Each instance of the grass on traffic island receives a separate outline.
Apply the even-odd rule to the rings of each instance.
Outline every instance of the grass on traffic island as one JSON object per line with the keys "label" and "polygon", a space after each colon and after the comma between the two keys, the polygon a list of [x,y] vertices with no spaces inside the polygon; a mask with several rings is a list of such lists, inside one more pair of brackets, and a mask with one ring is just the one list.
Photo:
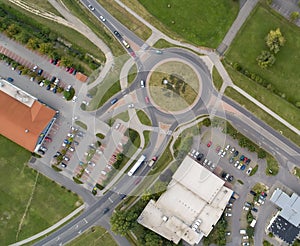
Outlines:
{"label": "grass on traffic island", "polygon": [[170,61],[172,62],[167,62],[160,65],[152,72],[149,82],[149,88],[151,97],[156,104],[163,109],[169,111],[177,111],[182,110],[186,108],[192,104],[195,100],[198,94],[199,90],[200,82],[196,73],[191,67],[184,63],[176,61]]}
{"label": "grass on traffic island", "polygon": [[141,123],[148,126],[152,126],[152,123],[150,119],[147,115],[143,110],[139,110],[136,112],[139,119]]}
{"label": "grass on traffic island", "polygon": [[3,245],[8,245],[15,242],[29,237],[49,227],[54,224],[74,210],[82,204],[81,198],[55,183],[27,166],[27,162],[30,157],[30,153],[6,138],[0,136],[0,146],[6,146],[0,149],[0,160],[2,171],[0,175],[1,185],[2,188],[0,192],[1,200],[0,208],[1,214],[1,225],[0,230],[1,240]]}
{"label": "grass on traffic island", "polygon": [[215,66],[214,65],[213,70],[212,76],[214,85],[217,90],[217,91],[221,91],[220,90],[223,84],[223,80]]}
{"label": "grass on traffic island", "polygon": [[266,175],[271,176],[276,176],[278,174],[279,170],[279,165],[275,158],[269,154],[268,153],[266,158],[267,164],[266,169],[265,171]]}
{"label": "grass on traffic island", "polygon": [[114,240],[107,230],[105,228],[98,226],[94,226],[90,228],[85,232],[66,245],[71,246],[79,246],[83,245],[94,246],[100,245],[107,246],[116,246],[118,245]]}

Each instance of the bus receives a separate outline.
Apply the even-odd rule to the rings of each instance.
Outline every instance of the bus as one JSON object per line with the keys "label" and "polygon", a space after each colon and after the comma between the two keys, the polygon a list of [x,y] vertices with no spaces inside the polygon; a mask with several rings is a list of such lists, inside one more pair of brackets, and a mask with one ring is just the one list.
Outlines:
{"label": "bus", "polygon": [[145,155],[142,155],[130,170],[128,173],[128,176],[132,176],[143,163],[145,161],[146,157]]}

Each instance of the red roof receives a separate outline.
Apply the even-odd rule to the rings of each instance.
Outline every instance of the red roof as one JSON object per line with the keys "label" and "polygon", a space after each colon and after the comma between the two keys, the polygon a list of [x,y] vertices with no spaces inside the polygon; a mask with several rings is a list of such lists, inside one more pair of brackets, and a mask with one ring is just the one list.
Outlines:
{"label": "red roof", "polygon": [[8,95],[2,91],[0,91],[0,134],[8,138],[30,151],[33,152],[36,146],[39,137],[41,133],[49,123],[54,116],[56,112],[52,109],[44,105],[37,101],[34,101],[31,107],[27,106],[16,99]]}

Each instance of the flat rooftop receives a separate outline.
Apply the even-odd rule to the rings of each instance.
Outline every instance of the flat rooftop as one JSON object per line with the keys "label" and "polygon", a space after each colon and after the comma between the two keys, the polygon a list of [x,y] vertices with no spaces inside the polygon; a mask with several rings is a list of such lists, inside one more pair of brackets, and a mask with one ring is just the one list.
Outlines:
{"label": "flat rooftop", "polygon": [[[199,243],[203,236],[207,236],[211,231],[220,218],[233,192],[233,191],[223,186],[225,182],[188,156],[187,156],[174,174],[172,179],[168,186],[167,191],[161,195],[157,202],[151,200],[145,208],[138,219],[139,223],[168,239],[176,243],[182,239],[192,245]],[[198,219],[201,223],[196,230],[191,229]]]}

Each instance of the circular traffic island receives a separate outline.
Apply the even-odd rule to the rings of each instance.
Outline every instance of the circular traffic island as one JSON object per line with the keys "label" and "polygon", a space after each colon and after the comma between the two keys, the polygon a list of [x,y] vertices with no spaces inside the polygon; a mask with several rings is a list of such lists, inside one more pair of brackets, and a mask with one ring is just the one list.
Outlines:
{"label": "circular traffic island", "polygon": [[148,86],[150,94],[153,104],[163,111],[173,111],[171,112],[181,111],[188,108],[197,102],[197,98],[200,93],[200,78],[192,67],[187,64],[187,63],[179,61],[165,61],[158,64],[153,69],[153,70],[149,75]]}

